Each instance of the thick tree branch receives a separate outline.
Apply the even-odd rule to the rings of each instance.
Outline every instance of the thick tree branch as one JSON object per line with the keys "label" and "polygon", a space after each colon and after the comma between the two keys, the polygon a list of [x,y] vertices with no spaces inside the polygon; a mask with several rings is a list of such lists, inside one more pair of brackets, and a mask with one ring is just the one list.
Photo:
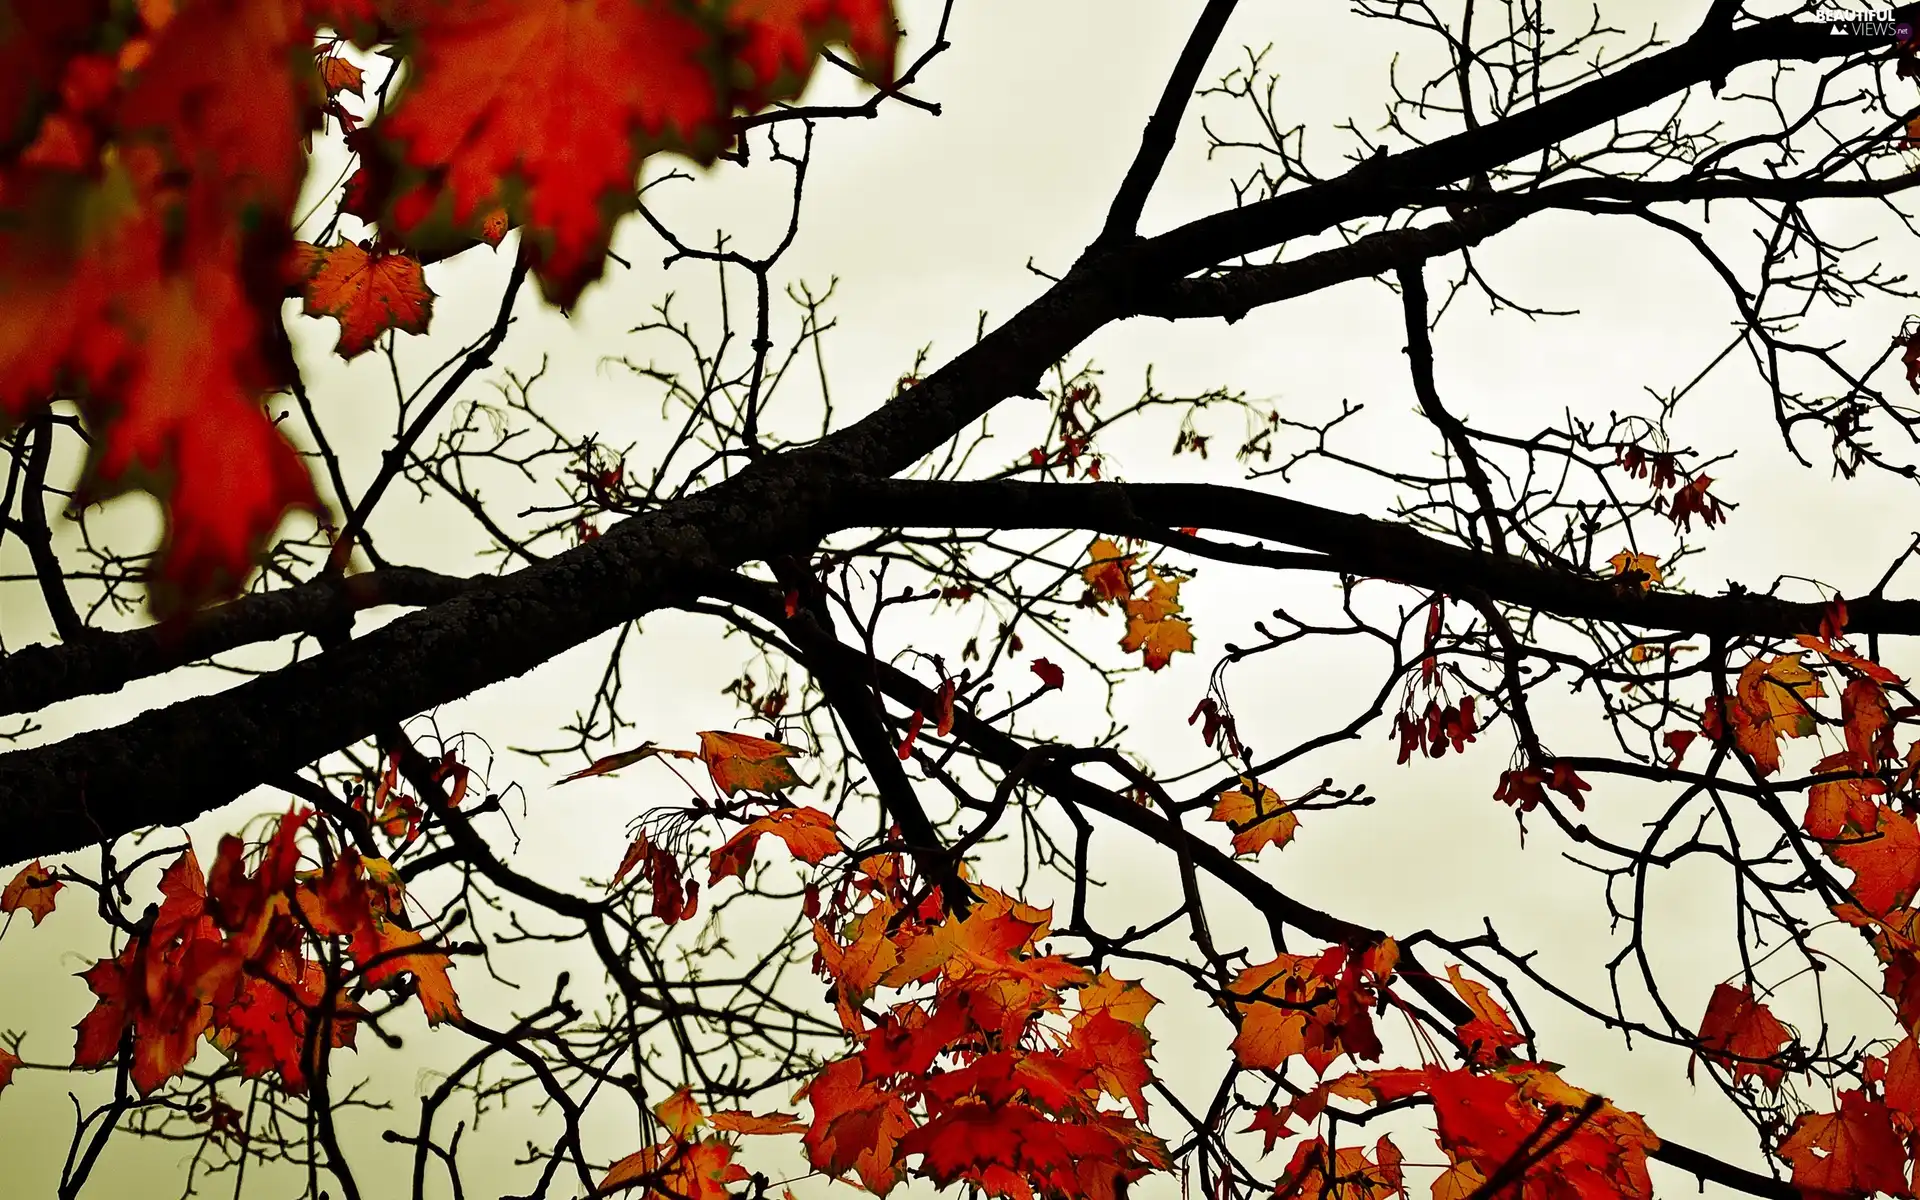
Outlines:
{"label": "thick tree branch", "polygon": [[129,682],[155,676],[220,653],[305,632],[334,617],[342,605],[349,613],[382,606],[432,606],[490,581],[487,576],[461,578],[410,567],[392,567],[338,579],[320,578],[291,588],[243,596],[193,615],[180,627],[151,626],[123,632],[93,632],[71,643],[30,645],[0,660],[0,715],[33,712],[60,701],[117,691]]}
{"label": "thick tree branch", "polygon": [[[1720,636],[1788,636],[1817,630],[1826,606],[1742,592],[1721,596],[1635,591],[1598,578],[1581,576],[1516,559],[1501,559],[1432,538],[1406,526],[1241,488],[1208,484],[1052,484],[1015,481],[937,482],[886,480],[854,485],[867,498],[860,510],[885,514],[890,525],[919,527],[1075,529],[1146,538],[1207,555],[1208,542],[1173,532],[1181,526],[1198,526],[1317,551],[1327,557],[1326,570],[1395,580],[1457,596],[1478,588],[1491,599],[1569,618],[1601,620],[1637,627]],[[1864,633],[1920,634],[1920,600],[1892,600],[1870,595],[1848,600],[1849,629]]]}
{"label": "thick tree branch", "polygon": [[1165,86],[1160,99],[1145,128],[1137,154],[1116,193],[1096,245],[1112,245],[1134,237],[1142,211],[1174,145],[1180,122],[1206,64],[1237,5],[1239,0],[1208,0]]}

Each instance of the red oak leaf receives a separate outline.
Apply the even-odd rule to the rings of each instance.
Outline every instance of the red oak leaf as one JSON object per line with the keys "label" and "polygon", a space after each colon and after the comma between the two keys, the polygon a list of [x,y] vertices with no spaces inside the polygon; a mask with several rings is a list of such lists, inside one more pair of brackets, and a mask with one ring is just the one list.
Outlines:
{"label": "red oak leaf", "polygon": [[1920,1046],[1910,1034],[1901,1041],[1887,1057],[1883,1084],[1886,1105],[1912,1118],[1920,1113]]}
{"label": "red oak leaf", "polygon": [[814,1168],[836,1177],[854,1171],[868,1191],[884,1196],[901,1178],[899,1141],[916,1127],[903,1101],[897,1095],[866,1080],[858,1059],[842,1059],[828,1064],[803,1090],[814,1112],[804,1142]]}
{"label": "red oak leaf", "polygon": [[111,8],[107,0],[76,0],[72,3],[11,3],[6,8],[6,36],[0,39],[0,151],[14,151],[32,142],[41,117],[58,100],[58,87],[68,62],[94,39],[98,24]]}

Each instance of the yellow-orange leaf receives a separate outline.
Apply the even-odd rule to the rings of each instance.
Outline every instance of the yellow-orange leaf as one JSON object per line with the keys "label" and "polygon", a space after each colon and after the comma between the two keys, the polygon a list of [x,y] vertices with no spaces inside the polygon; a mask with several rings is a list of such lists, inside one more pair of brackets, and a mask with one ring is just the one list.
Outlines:
{"label": "yellow-orange leaf", "polygon": [[1470,1162],[1455,1162],[1435,1179],[1432,1186],[1433,1200],[1464,1200],[1477,1194],[1487,1180],[1480,1170]]}
{"label": "yellow-orange leaf", "polygon": [[786,760],[802,754],[800,750],[775,742],[751,736],[720,731],[704,731],[699,734],[701,746],[698,756],[709,768],[714,784],[724,795],[731,796],[742,790],[771,793],[798,786],[802,783]]}
{"label": "yellow-orange leaf", "polygon": [[344,92],[358,97],[362,95],[363,72],[357,65],[336,53],[323,56],[318,63],[322,81],[329,95],[333,95]]}
{"label": "yellow-orange leaf", "polygon": [[1257,854],[1268,845],[1285,847],[1297,831],[1298,819],[1286,802],[1270,787],[1243,777],[1240,790],[1223,793],[1213,806],[1210,819],[1226,823],[1233,832],[1233,847],[1236,854]]}
{"label": "yellow-orange leaf", "polygon": [[406,953],[410,948],[424,945],[425,941],[418,933],[390,923],[382,923],[378,929],[379,963],[366,971],[365,978],[368,985],[376,985],[400,971],[410,972],[414,976],[417,994],[430,1025],[461,1017],[458,998],[448,976],[452,964],[445,954],[433,951]]}
{"label": "yellow-orange leaf", "polygon": [[381,334],[395,329],[414,334],[425,333],[429,325],[435,294],[427,287],[421,263],[406,253],[377,250],[349,241],[322,251],[319,265],[304,282],[304,311],[311,316],[332,316],[339,321],[342,330],[336,352],[348,360],[371,348]]}
{"label": "yellow-orange leaf", "polygon": [[0,913],[10,914],[23,909],[31,914],[36,928],[55,907],[55,897],[64,885],[52,876],[38,859],[21,869],[0,893]]}
{"label": "yellow-orange leaf", "polygon": [[773,1135],[805,1132],[807,1127],[795,1114],[783,1113],[756,1114],[740,1110],[721,1110],[708,1115],[709,1125],[718,1131],[742,1135]]}
{"label": "yellow-orange leaf", "polygon": [[1608,560],[1617,578],[1632,573],[1637,573],[1643,577],[1636,582],[1640,591],[1647,591],[1652,584],[1663,582],[1663,577],[1657,556],[1622,550]]}
{"label": "yellow-orange leaf", "polygon": [[558,783],[565,783],[584,778],[605,775],[646,759],[658,756],[668,756],[688,760],[700,757],[693,752],[659,747],[649,740],[636,749],[599,758],[588,767],[562,778]]}
{"label": "yellow-orange leaf", "polygon": [[1134,564],[1134,556],[1124,554],[1113,540],[1098,537],[1091,544],[1088,551],[1091,563],[1082,570],[1082,577],[1097,600],[1104,602],[1126,599],[1132,595],[1131,571]]}
{"label": "yellow-orange leaf", "polygon": [[1160,1002],[1137,981],[1119,979],[1103,968],[1077,995],[1082,1017],[1102,1012],[1127,1024],[1143,1029],[1147,1015]]}
{"label": "yellow-orange leaf", "polygon": [[1128,626],[1120,647],[1127,652],[1142,652],[1144,663],[1150,671],[1158,671],[1167,665],[1173,653],[1193,651],[1194,641],[1187,619],[1175,615],[1182,610],[1177,598],[1181,580],[1165,578],[1150,566],[1147,572],[1150,590],[1146,599],[1127,599]]}
{"label": "yellow-orange leaf", "polygon": [[776,811],[752,822],[714,852],[710,859],[710,885],[723,878],[742,876],[750,863],[761,834],[771,834],[781,839],[795,858],[816,865],[842,849],[834,820],[822,810],[805,806],[795,806]]}
{"label": "yellow-orange leaf", "polygon": [[687,1141],[695,1130],[708,1120],[688,1087],[683,1086],[653,1108],[654,1113],[666,1130],[676,1138]]}

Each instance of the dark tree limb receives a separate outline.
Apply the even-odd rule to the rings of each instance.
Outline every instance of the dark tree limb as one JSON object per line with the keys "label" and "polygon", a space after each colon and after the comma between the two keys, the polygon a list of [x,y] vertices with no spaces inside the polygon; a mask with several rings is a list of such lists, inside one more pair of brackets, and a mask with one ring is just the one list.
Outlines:
{"label": "dark tree limb", "polygon": [[[1174,532],[1184,525],[1249,536],[1322,553],[1329,571],[1394,580],[1452,595],[1480,589],[1494,600],[1569,618],[1602,620],[1635,627],[1724,636],[1786,636],[1817,631],[1827,606],[1743,592],[1718,597],[1625,589],[1608,580],[1557,570],[1515,558],[1500,559],[1439,540],[1402,525],[1242,488],[1210,484],[1032,483],[1016,481],[940,482],[885,480],[857,485],[870,499],[862,509],[886,514],[889,525],[971,528],[1077,529],[1145,538],[1206,556],[1211,543]],[[1867,596],[1847,600],[1850,631],[1920,634],[1920,601]]]}
{"label": "dark tree limb", "polygon": [[323,577],[290,588],[247,595],[192,615],[179,628],[155,626],[120,632],[95,632],[72,643],[30,645],[0,660],[0,715],[33,712],[60,701],[117,691],[129,682],[158,675],[224,652],[309,631],[323,624],[343,604],[350,613],[383,606],[423,607],[437,604],[488,582],[488,577],[459,578],[412,567],[392,567],[334,580]]}
{"label": "dark tree limb", "polygon": [[1102,247],[1122,243],[1136,234],[1139,218],[1177,138],[1178,128],[1206,64],[1238,4],[1238,0],[1208,0],[1167,80],[1160,99],[1145,128],[1137,154],[1117,190],[1103,228],[1095,244]]}

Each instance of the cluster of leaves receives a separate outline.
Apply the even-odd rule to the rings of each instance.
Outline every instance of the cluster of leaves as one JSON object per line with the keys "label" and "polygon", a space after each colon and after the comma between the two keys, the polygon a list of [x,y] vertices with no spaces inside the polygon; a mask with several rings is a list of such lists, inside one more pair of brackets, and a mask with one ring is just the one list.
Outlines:
{"label": "cluster of leaves", "polygon": [[[832,1175],[854,1172],[868,1189],[884,1195],[904,1176],[904,1157],[920,1156],[919,1172],[942,1185],[963,1182],[993,1196],[1030,1200],[1036,1193],[1113,1200],[1123,1186],[1167,1164],[1164,1146],[1144,1128],[1152,1042],[1144,1022],[1157,1001],[1137,984],[1087,970],[1040,948],[1050,929],[1049,914],[987,888],[965,916],[945,913],[937,896],[914,888],[897,855],[875,855],[861,861],[814,924],[818,971],[830,980],[840,1022],[859,1049],[826,1065],[805,1090],[814,1111],[805,1141],[814,1166]],[[878,1011],[871,1006],[880,989],[897,990],[897,1001]],[[1126,1102],[1130,1112],[1105,1107],[1101,1100]],[[1077,997],[1073,1014],[1064,1011],[1068,991]]]}
{"label": "cluster of leaves", "polygon": [[[204,1039],[232,1061],[246,1078],[270,1078],[291,1092],[303,1092],[331,1049],[352,1048],[362,1010],[352,997],[372,989],[399,986],[409,978],[430,1023],[460,1017],[448,956],[409,926],[403,882],[388,862],[318,838],[319,866],[303,871],[300,839],[313,814],[295,810],[279,820],[255,867],[248,869],[246,844],[235,835],[222,838],[211,870],[204,872],[191,846],[166,868],[159,881],[160,902],[137,924],[119,954],[96,963],[82,975],[97,1001],[77,1028],[74,1066],[98,1069],[128,1056],[130,1081],[145,1095],[186,1071]],[[0,909],[26,908],[38,922],[53,910],[58,883],[37,863],[24,867],[0,900]]]}
{"label": "cluster of leaves", "polygon": [[[304,298],[307,313],[339,318],[341,355],[359,355],[387,330],[425,331],[432,308],[420,264],[518,228],[532,269],[548,299],[568,307],[601,272],[617,218],[635,207],[637,173],[646,154],[671,148],[708,162],[731,141],[733,115],[798,93],[828,39],[848,41],[877,79],[890,73],[896,31],[888,0],[819,0],[804,6],[643,0],[624,5],[508,0],[456,4],[397,0],[84,0],[71,4],[9,3],[0,9],[0,314],[0,420],[21,421],[58,395],[75,398],[101,436],[91,471],[99,487],[144,487],[164,499],[167,529],[154,602],[162,610],[236,589],[287,511],[320,506],[304,465],[260,408],[263,395],[290,386],[295,370],[277,312],[289,287]],[[345,126],[361,164],[346,207],[378,229],[376,238],[324,247],[293,243],[292,222],[307,170],[306,145],[327,114]],[[362,125],[341,99],[362,89],[361,71],[338,56],[338,37],[387,48],[409,74],[393,104]]]}
{"label": "cluster of leaves", "polygon": [[[1349,1071],[1299,1094],[1290,1104],[1257,1109],[1248,1131],[1264,1133],[1268,1153],[1279,1140],[1295,1137],[1294,1121],[1309,1129],[1325,1115],[1330,1098],[1370,1105],[1428,1104],[1446,1164],[1432,1186],[1436,1200],[1512,1192],[1532,1200],[1652,1196],[1645,1157],[1659,1142],[1641,1118],[1565,1082],[1551,1065],[1520,1059],[1512,1051],[1526,1041],[1492,993],[1452,966],[1448,982],[1471,1017],[1454,1031],[1466,1064]],[[1398,1003],[1391,986],[1399,952],[1390,939],[1361,950],[1336,945],[1319,956],[1287,955],[1241,974],[1229,990],[1230,1003],[1245,1009],[1235,1050],[1241,1065],[1272,1070],[1298,1055],[1320,1076],[1343,1055],[1373,1061],[1383,1053],[1368,1016],[1370,1004],[1385,1009]],[[1401,1171],[1402,1153],[1389,1136],[1380,1137],[1372,1149],[1330,1146],[1324,1135],[1301,1139],[1275,1194],[1285,1200],[1338,1196],[1346,1200],[1378,1200],[1407,1194]]]}
{"label": "cluster of leaves", "polygon": [[[1183,579],[1151,564],[1139,567],[1136,554],[1123,552],[1113,540],[1097,537],[1087,550],[1091,561],[1082,571],[1091,604],[1120,603],[1128,621],[1120,645],[1125,653],[1140,653],[1147,670],[1157,672],[1169,664],[1174,653],[1191,653],[1195,647],[1192,631],[1178,598]],[[1145,596],[1137,595],[1136,571],[1144,575]]]}

